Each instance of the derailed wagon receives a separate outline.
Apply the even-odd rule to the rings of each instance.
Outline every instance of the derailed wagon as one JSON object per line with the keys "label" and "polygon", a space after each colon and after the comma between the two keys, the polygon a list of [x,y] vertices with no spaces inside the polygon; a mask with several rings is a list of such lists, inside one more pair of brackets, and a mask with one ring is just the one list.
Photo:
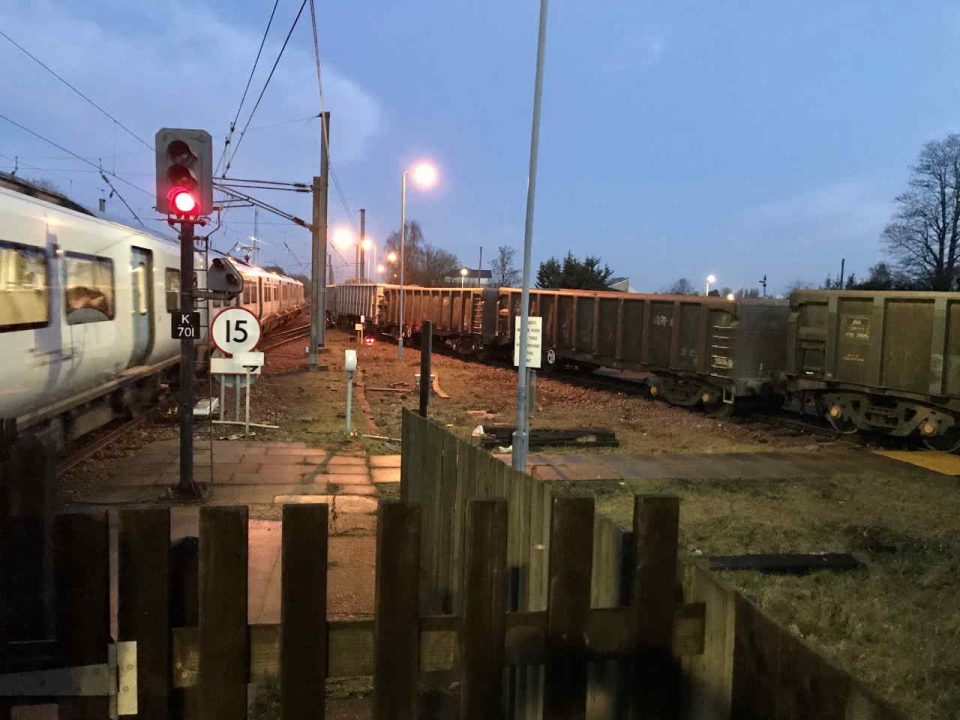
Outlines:
{"label": "derailed wagon", "polygon": [[917,433],[932,447],[954,450],[960,446],[960,293],[879,291],[796,291],[791,298],[787,362],[782,384],[785,391],[823,413],[838,430],[879,432],[895,436],[908,436]]}

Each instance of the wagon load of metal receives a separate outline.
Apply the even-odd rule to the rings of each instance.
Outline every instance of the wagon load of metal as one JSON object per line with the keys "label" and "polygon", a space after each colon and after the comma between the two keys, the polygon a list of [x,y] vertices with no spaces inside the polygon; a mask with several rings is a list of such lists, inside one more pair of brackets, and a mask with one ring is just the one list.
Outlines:
{"label": "wagon load of metal", "polygon": [[790,391],[825,414],[838,429],[876,431],[903,437],[917,432],[933,445],[954,447],[960,443],[960,317],[960,293],[925,292],[799,291],[792,296],[786,383]]}
{"label": "wagon load of metal", "polygon": [[[532,292],[530,315],[543,317],[543,367],[548,370],[564,363],[629,370],[648,374],[652,393],[681,405],[728,403],[768,397],[774,393],[773,377],[783,368],[789,308],[785,301],[769,300],[736,301],[718,297],[663,295],[596,291],[544,290]],[[512,338],[519,307],[519,290],[503,289],[500,336]]]}

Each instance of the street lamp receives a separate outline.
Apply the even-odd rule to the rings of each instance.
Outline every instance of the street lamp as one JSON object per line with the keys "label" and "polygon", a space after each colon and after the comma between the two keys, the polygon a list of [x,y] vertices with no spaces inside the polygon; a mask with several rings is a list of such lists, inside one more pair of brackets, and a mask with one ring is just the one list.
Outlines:
{"label": "street lamp", "polygon": [[463,289],[465,285],[465,280],[469,272],[467,268],[463,268],[460,270],[461,280],[461,289]]}
{"label": "street lamp", "polygon": [[377,273],[382,276],[385,272],[385,266],[382,264],[377,264],[376,269]]}
{"label": "street lamp", "polygon": [[736,297],[734,293],[732,292],[727,294],[726,299],[729,301],[735,301]]}
{"label": "street lamp", "polygon": [[[365,237],[361,241],[358,248],[362,249],[363,253],[367,253],[372,250],[373,252],[372,264],[374,267],[377,263],[377,250],[376,245],[369,237]],[[365,274],[367,269],[366,255],[363,255],[364,261],[363,273]]]}
{"label": "street lamp", "polygon": [[709,296],[710,288],[711,284],[715,283],[718,280],[714,274],[709,274],[706,278],[705,292],[705,296]]}
{"label": "street lamp", "polygon": [[401,228],[399,261],[400,267],[399,339],[398,344],[398,357],[403,358],[403,341],[405,316],[404,312],[405,228],[406,221],[405,216],[407,175],[410,174],[415,185],[423,189],[430,189],[437,183],[438,171],[433,165],[427,162],[422,161],[417,163],[411,168],[403,171],[401,181]]}

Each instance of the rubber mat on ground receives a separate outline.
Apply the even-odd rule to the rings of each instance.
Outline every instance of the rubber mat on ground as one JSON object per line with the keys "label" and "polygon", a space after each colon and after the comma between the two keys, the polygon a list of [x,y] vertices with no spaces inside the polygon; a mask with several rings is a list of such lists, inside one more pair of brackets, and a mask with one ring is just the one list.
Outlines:
{"label": "rubber mat on ground", "polygon": [[960,455],[930,450],[903,451],[899,450],[876,450],[876,454],[903,462],[915,465],[934,472],[952,476],[960,476]]}

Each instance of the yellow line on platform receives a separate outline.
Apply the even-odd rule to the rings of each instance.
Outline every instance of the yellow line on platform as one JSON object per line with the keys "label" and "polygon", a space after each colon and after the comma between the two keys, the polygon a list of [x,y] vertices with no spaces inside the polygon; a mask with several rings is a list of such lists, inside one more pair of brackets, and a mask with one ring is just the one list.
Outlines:
{"label": "yellow line on platform", "polygon": [[960,455],[931,450],[902,451],[898,450],[875,450],[876,454],[927,469],[942,474],[952,476],[960,476]]}

